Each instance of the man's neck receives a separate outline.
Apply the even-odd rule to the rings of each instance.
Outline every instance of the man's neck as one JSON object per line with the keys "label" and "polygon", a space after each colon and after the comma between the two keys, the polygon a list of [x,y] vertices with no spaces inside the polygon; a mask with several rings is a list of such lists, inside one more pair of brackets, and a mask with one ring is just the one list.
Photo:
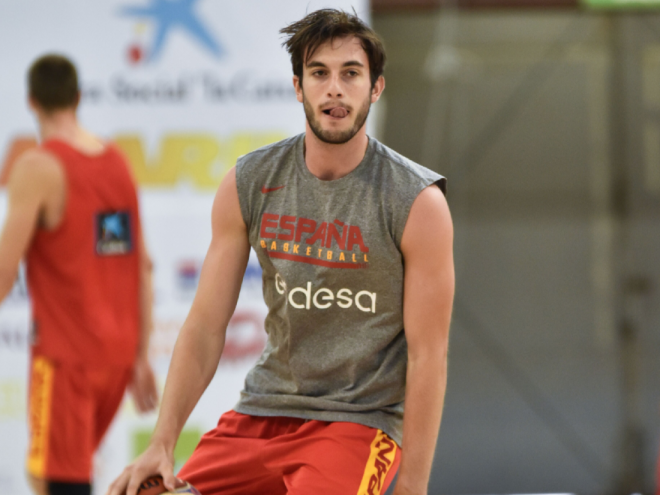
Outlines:
{"label": "man's neck", "polygon": [[65,142],[82,152],[93,155],[104,151],[105,145],[102,141],[82,128],[78,123],[75,111],[64,110],[56,112],[38,116],[39,126],[39,132],[42,142],[52,139],[57,139]]}
{"label": "man's neck", "polygon": [[313,175],[322,180],[336,180],[348,174],[358,166],[364,157],[368,144],[368,139],[365,126],[348,142],[341,144],[329,144],[322,141],[315,135],[307,122],[305,140],[305,160],[307,168]]}
{"label": "man's neck", "polygon": [[69,142],[74,142],[80,134],[81,130],[78,124],[75,112],[66,110],[54,112],[46,115],[40,115],[38,119],[39,125],[39,133],[42,141],[46,141],[50,139],[58,139]]}

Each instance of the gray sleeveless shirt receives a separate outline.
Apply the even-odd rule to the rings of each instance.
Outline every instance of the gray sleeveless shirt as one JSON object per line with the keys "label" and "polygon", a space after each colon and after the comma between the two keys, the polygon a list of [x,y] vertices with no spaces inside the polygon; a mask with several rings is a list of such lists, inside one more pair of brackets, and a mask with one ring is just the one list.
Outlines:
{"label": "gray sleeveless shirt", "polygon": [[268,337],[264,352],[248,375],[236,412],[259,416],[284,416],[325,421],[353,422],[382,430],[401,446],[407,358],[407,348],[403,324],[403,262],[400,243],[410,209],[417,195],[427,186],[436,183],[445,191],[445,178],[403,157],[370,137],[364,160],[351,172],[338,180],[323,181],[311,174],[304,161],[304,133],[258,150],[240,158],[236,167],[237,187],[241,211],[248,230],[250,244],[257,253],[263,272],[263,295],[269,311],[264,324]]}

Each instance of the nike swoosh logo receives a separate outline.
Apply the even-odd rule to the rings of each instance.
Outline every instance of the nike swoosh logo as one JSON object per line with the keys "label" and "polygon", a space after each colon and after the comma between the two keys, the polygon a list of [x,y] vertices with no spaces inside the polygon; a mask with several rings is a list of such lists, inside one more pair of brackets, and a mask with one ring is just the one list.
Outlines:
{"label": "nike swoosh logo", "polygon": [[285,185],[280,186],[271,188],[267,188],[264,184],[264,186],[262,186],[261,191],[264,195],[265,194],[281,189],[285,187]]}

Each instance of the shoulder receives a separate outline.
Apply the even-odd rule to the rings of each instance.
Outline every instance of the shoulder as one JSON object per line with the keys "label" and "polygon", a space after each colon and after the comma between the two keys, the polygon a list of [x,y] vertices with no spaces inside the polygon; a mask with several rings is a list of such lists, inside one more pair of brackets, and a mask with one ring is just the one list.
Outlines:
{"label": "shoulder", "polygon": [[224,176],[216,192],[213,209],[213,213],[215,214],[217,210],[221,211],[225,209],[229,203],[234,203],[238,204],[238,199],[236,181],[236,167],[232,167]]}
{"label": "shoulder", "polygon": [[8,176],[7,189],[11,201],[18,201],[24,204],[31,204],[35,202],[41,202],[54,194],[59,194],[65,186],[65,174],[58,159],[50,153],[42,149],[31,149],[19,156],[13,164]]}
{"label": "shoulder", "polygon": [[236,166],[239,173],[244,169],[248,169],[253,170],[282,157],[288,156],[293,151],[303,135],[297,135],[260,148],[238,158]]}
{"label": "shoulder", "polygon": [[128,157],[124,149],[115,141],[106,141],[105,144],[105,153],[114,158],[127,164],[129,163]]}
{"label": "shoulder", "polygon": [[25,180],[36,181],[37,183],[46,182],[53,180],[59,180],[63,174],[60,161],[55,155],[42,148],[35,148],[26,151],[17,157],[16,161],[13,164],[9,176],[9,181]]}
{"label": "shoulder", "polygon": [[395,185],[398,184],[411,184],[423,188],[434,183],[438,185],[442,192],[446,194],[446,178],[439,174],[409,159],[376,140],[374,138],[370,138],[373,142],[375,158],[380,162],[382,172],[390,175]]}
{"label": "shoulder", "polygon": [[104,154],[107,160],[129,179],[133,185],[137,185],[138,182],[133,165],[123,149],[118,146],[115,142],[107,142],[105,145],[105,150]]}
{"label": "shoulder", "polygon": [[401,249],[405,259],[412,254],[429,250],[439,252],[445,249],[450,249],[453,242],[453,224],[448,204],[444,195],[437,187],[427,187],[417,197],[413,203],[403,234],[401,242]]}
{"label": "shoulder", "polygon": [[427,187],[417,196],[412,206],[410,214],[410,218],[414,220],[417,219],[424,221],[429,217],[426,215],[441,221],[446,225],[451,225],[451,217],[449,207],[446,199],[443,193],[437,188],[431,187]]}
{"label": "shoulder", "polygon": [[236,168],[232,167],[223,178],[216,193],[212,210],[212,223],[214,235],[217,234],[233,232],[245,235],[246,229],[246,225],[242,211],[236,183]]}
{"label": "shoulder", "polygon": [[282,178],[282,174],[287,174],[288,169],[287,164],[293,163],[302,143],[303,135],[298,135],[261,148],[240,157],[237,161],[235,169],[235,182],[244,208],[243,213],[248,215],[249,206],[255,198],[260,196],[260,188],[264,185],[279,182]]}
{"label": "shoulder", "polygon": [[54,154],[43,148],[37,147],[38,148],[33,148],[26,151],[17,157],[16,161],[14,166],[29,167],[50,167],[59,165],[59,159]]}

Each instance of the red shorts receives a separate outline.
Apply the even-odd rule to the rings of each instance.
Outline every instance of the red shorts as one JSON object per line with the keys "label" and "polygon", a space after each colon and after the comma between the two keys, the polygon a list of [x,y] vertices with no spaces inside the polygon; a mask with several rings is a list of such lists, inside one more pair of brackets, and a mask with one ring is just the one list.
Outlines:
{"label": "red shorts", "polygon": [[34,356],[31,363],[29,401],[29,417],[30,439],[27,463],[27,471],[33,476],[51,481],[90,483],[93,456],[122,401],[125,389],[132,375],[132,371],[126,368],[92,369],[77,366],[55,363],[42,356]]}
{"label": "red shorts", "polygon": [[203,436],[194,453],[177,476],[191,483],[204,495],[264,494],[272,495],[377,495],[385,493],[397,470],[400,460],[400,449],[392,439],[381,431],[358,424],[343,422],[326,422],[283,417],[264,417],[250,416],[231,411],[222,416],[216,428]]}

